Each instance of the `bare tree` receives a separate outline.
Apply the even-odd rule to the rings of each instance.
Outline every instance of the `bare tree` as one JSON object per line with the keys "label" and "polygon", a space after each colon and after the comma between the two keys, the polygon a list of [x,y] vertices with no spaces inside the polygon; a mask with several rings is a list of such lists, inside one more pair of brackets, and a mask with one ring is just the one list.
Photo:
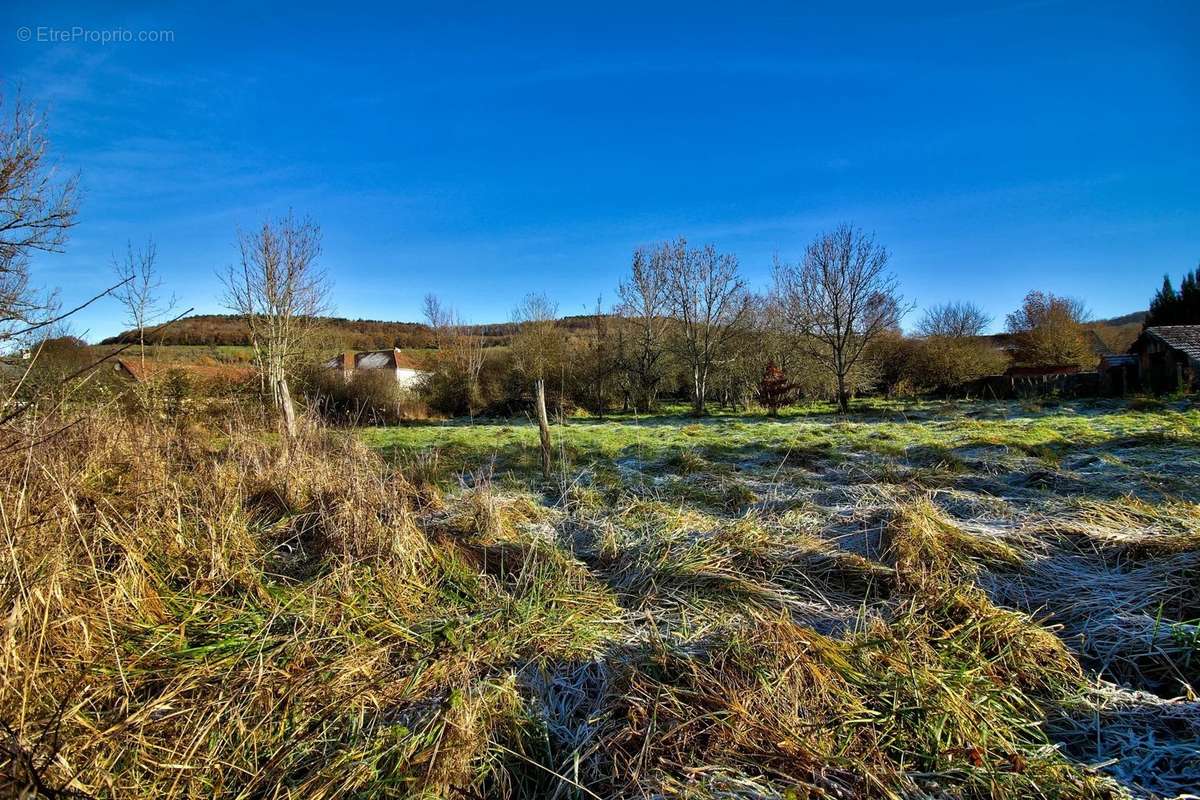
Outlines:
{"label": "bare tree", "polygon": [[29,255],[34,252],[62,252],[70,228],[75,224],[77,204],[77,178],[59,179],[55,165],[49,160],[44,117],[18,97],[4,113],[4,99],[0,97],[0,216],[0,341],[12,338],[25,328],[44,323],[55,307],[53,298],[39,296],[29,283]]}
{"label": "bare tree", "polygon": [[439,298],[434,293],[428,293],[424,296],[423,305],[423,315],[433,332],[435,349],[441,349],[446,330],[450,323],[450,317],[453,313],[451,309],[443,307]]}
{"label": "bare tree", "polygon": [[801,347],[835,379],[838,406],[844,413],[849,407],[849,380],[870,343],[886,331],[896,328],[904,312],[896,278],[888,270],[889,253],[869,235],[850,225],[842,225],[831,232],[821,235],[808,246],[802,264],[796,265],[776,262],[774,269],[774,290],[789,323],[801,336]]}
{"label": "bare tree", "polygon": [[546,379],[560,363],[563,339],[557,325],[558,305],[543,293],[528,293],[513,311],[511,317],[517,328],[511,343],[512,354],[517,368],[526,376],[532,379]]}
{"label": "bare tree", "polygon": [[668,326],[670,313],[667,280],[667,266],[671,253],[671,245],[665,244],[652,251],[642,247],[634,251],[629,279],[619,283],[617,312],[629,322],[632,329],[625,366],[631,378],[630,382],[637,394],[634,404],[651,411],[655,404],[660,384],[664,376]]}
{"label": "bare tree", "polygon": [[224,301],[227,308],[245,319],[263,378],[283,416],[289,436],[296,435],[295,418],[286,377],[318,324],[318,317],[329,310],[330,281],[316,264],[322,250],[320,227],[310,219],[298,220],[290,213],[274,223],[266,221],[256,232],[239,232],[240,264],[229,267],[221,277],[226,291]]}
{"label": "bare tree", "polygon": [[1007,362],[1005,354],[982,336],[992,319],[980,307],[968,302],[951,302],[928,308],[916,328],[921,340],[909,343],[907,373],[920,387],[945,392],[961,387],[976,379],[1003,371]]}
{"label": "bare tree", "polygon": [[464,383],[465,397],[468,414],[473,417],[481,396],[479,382],[484,360],[484,337],[479,329],[470,325],[463,320],[454,309],[448,309],[442,314],[448,340],[447,345],[454,370]]}
{"label": "bare tree", "polygon": [[739,275],[736,256],[718,253],[711,244],[697,250],[688,248],[686,240],[682,238],[669,246],[669,256],[666,260],[668,306],[679,327],[677,346],[680,354],[692,372],[693,413],[698,416],[705,412],[708,379],[715,362],[726,357],[727,350],[740,334],[749,315],[751,304],[745,283]]}
{"label": "bare tree", "polygon": [[598,297],[591,313],[591,325],[572,345],[572,364],[584,402],[590,411],[602,417],[608,407],[614,375],[619,369],[619,343],[611,315],[605,312],[602,297]]}
{"label": "bare tree", "polygon": [[[125,277],[64,312],[53,292],[43,295],[30,285],[29,265],[32,253],[63,253],[69,231],[76,222],[77,177],[60,177],[49,157],[44,116],[18,97],[5,108],[4,98],[0,96],[0,345],[6,346],[17,340],[36,345],[25,370],[0,397],[0,430],[12,434],[8,424],[39,404],[26,401],[43,393],[65,399],[71,387],[83,384],[95,369],[127,348],[127,344],[95,359],[86,358],[85,348],[74,347],[64,333],[70,328],[65,322],[78,312],[131,282]],[[70,369],[50,369],[54,381],[49,385],[31,375],[42,354],[48,354],[46,346],[79,351],[73,356],[58,361]],[[23,388],[30,389],[22,399],[17,397]]]}
{"label": "bare tree", "polygon": [[543,477],[549,478],[551,473],[551,442],[545,398],[545,380],[553,367],[561,364],[561,353],[563,340],[557,329],[557,305],[542,293],[529,293],[513,311],[512,320],[518,326],[512,342],[512,351],[515,364],[522,374],[533,381],[535,405],[540,438]]}
{"label": "bare tree", "polygon": [[958,338],[982,335],[992,320],[981,308],[970,302],[948,302],[927,309],[917,327],[917,334],[924,337],[953,337]]}
{"label": "bare tree", "polygon": [[125,310],[125,324],[137,334],[140,362],[144,372],[146,332],[147,328],[165,320],[176,305],[174,297],[163,299],[161,293],[162,281],[156,269],[157,252],[155,243],[151,238],[143,249],[135,250],[131,242],[127,242],[126,252],[122,260],[113,256],[112,268],[116,278],[121,282],[113,294]]}

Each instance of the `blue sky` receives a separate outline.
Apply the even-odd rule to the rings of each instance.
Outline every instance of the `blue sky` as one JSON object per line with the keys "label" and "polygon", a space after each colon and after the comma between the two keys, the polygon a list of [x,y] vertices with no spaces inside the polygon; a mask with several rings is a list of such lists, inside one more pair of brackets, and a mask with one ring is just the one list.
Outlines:
{"label": "blue sky", "polygon": [[[1098,317],[1144,308],[1165,271],[1178,275],[1200,259],[1200,3],[992,2],[975,3],[577,4],[282,5],[274,12],[219,5],[6,3],[0,14],[0,71],[5,85],[46,106],[60,168],[79,172],[84,194],[67,253],[36,258],[35,277],[73,301],[105,286],[113,252],[152,235],[169,288],[200,311],[220,311],[216,270],[234,261],[236,231],[293,208],[321,222],[337,312],[348,317],[417,320],[423,295],[432,290],[477,322],[504,319],[524,292],[544,288],[568,314],[611,298],[635,246],[681,235],[736,253],[751,284],[766,287],[773,254],[795,260],[815,234],[845,220],[871,231],[889,248],[906,296],[922,307],[949,299],[974,299],[1002,322],[1024,293],[1035,288],[1081,296]],[[174,42],[38,42],[38,29],[173,31]],[[94,340],[120,328],[114,305],[90,308],[74,325]],[[17,41],[22,25],[34,31],[30,42]]]}

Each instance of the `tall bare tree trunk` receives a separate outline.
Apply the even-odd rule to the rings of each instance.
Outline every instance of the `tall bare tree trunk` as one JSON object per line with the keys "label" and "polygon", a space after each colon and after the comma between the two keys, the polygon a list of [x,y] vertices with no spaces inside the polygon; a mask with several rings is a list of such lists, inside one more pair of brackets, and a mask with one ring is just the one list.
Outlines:
{"label": "tall bare tree trunk", "polygon": [[296,435],[296,422],[294,409],[287,383],[285,378],[278,378],[276,385],[277,395],[282,413],[288,438],[293,439]]}
{"label": "tall bare tree trunk", "polygon": [[549,425],[545,401],[544,379],[539,378],[535,382],[536,406],[540,438],[541,460],[543,476],[548,479],[551,475],[551,441]]}
{"label": "tall bare tree trunk", "polygon": [[706,380],[707,374],[698,364],[694,369],[693,408],[693,416],[699,417],[704,415],[705,411],[706,393]]}

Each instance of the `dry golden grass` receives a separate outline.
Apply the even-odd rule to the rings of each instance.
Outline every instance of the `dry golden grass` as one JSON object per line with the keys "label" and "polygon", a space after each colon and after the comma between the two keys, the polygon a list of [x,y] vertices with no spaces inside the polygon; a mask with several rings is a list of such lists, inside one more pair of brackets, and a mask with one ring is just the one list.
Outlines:
{"label": "dry golden grass", "polygon": [[[128,798],[557,797],[1103,797],[1124,792],[1118,784],[1055,747],[1055,741],[1085,741],[1084,713],[1131,719],[1130,699],[1097,682],[1067,641],[1026,613],[995,605],[992,581],[1034,587],[1040,573],[1025,537],[966,530],[915,480],[842,487],[882,508],[878,550],[852,553],[826,534],[834,521],[814,506],[730,508],[718,493],[689,491],[682,501],[635,486],[570,483],[547,495],[495,485],[485,472],[462,476],[457,488],[439,480],[435,454],[396,468],[350,437],[310,428],[290,448],[255,423],[186,429],[98,413],[40,447],[8,454],[0,474],[0,611],[5,623],[0,649],[0,794]],[[1138,556],[1154,566],[1193,554],[1188,524],[1144,506],[1083,506],[1079,530],[1058,530],[1061,541],[1106,540],[1127,516],[1168,536]],[[696,456],[688,475],[703,481],[711,466]]]}
{"label": "dry golden grass", "polygon": [[262,431],[227,430],[205,447],[195,433],[100,417],[87,420],[48,445],[10,458],[1,480],[5,559],[0,571],[4,619],[0,714],[9,732],[2,771],[9,789],[32,785],[114,797],[178,796],[343,797],[357,792],[403,794],[477,785],[501,768],[482,756],[517,735],[524,722],[512,686],[512,670],[528,660],[592,656],[614,606],[596,587],[576,588],[548,564],[526,564],[526,580],[511,585],[490,578],[456,550],[435,546],[412,514],[423,500],[410,483],[352,440],[313,434],[286,452],[266,443]]}

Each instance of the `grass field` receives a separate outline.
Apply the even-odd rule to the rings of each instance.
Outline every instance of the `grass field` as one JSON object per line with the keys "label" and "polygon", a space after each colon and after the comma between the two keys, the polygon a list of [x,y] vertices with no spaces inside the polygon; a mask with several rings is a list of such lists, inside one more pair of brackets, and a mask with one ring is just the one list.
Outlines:
{"label": "grass field", "polygon": [[1153,797],[1196,791],[1200,772],[1200,627],[1200,410],[1188,400],[1044,404],[868,403],[846,418],[819,406],[791,409],[779,420],[741,414],[571,419],[556,427],[557,473],[547,481],[536,471],[535,432],[526,421],[432,424],[354,431],[309,431],[288,450],[256,424],[166,426],[96,415],[40,449],[13,455],[0,476],[4,637],[0,654],[0,791],[41,787],[103,797],[626,797],[747,798],[852,797]]}
{"label": "grass field", "polygon": [[[628,474],[654,462],[660,477],[684,477],[688,459],[707,460],[727,468],[789,468],[817,460],[830,465],[865,460],[874,467],[900,467],[908,474],[968,472],[983,457],[992,468],[1021,466],[1020,457],[1032,458],[1052,468],[1072,454],[1097,453],[1119,462],[1105,450],[1126,440],[1154,439],[1190,447],[1198,441],[1197,412],[1190,403],[1143,400],[1040,404],[927,402],[923,403],[864,402],[849,416],[837,416],[829,405],[786,408],[777,420],[758,414],[719,413],[696,421],[682,407],[654,416],[615,415],[602,420],[583,417],[570,419],[554,427],[560,476],[568,480],[579,467],[601,475]],[[396,459],[437,452],[442,479],[489,464],[497,474],[526,485],[537,463],[537,431],[527,420],[455,421],[363,430],[360,437],[370,446]],[[1160,479],[1183,492],[1190,476],[1177,483],[1166,473]]]}
{"label": "grass field", "polygon": [[[939,634],[954,648],[971,638],[970,653],[933,666],[943,677],[921,677],[961,701],[973,697],[969,672],[990,673],[1002,660],[982,646],[989,634],[970,629],[994,615],[1046,638],[1056,658],[1077,659],[1083,671],[1054,674],[1054,701],[1036,700],[1011,685],[986,700],[999,719],[951,720],[958,712],[942,707],[936,739],[911,753],[915,772],[956,773],[955,754],[975,746],[988,750],[979,780],[995,789],[1003,785],[1004,740],[1016,728],[1031,736],[1025,743],[1055,744],[1066,764],[1099,764],[1128,791],[1172,794],[1200,785],[1200,708],[1190,697],[1200,675],[1200,411],[1191,404],[1145,400],[1046,404],[867,403],[847,419],[820,405],[787,410],[779,420],[729,413],[698,421],[679,413],[605,420],[573,419],[555,428],[560,473],[549,483],[536,474],[536,431],[529,423],[443,424],[364,431],[364,441],[434,482],[469,493],[481,481],[501,486],[508,496],[548,509],[545,535],[616,589],[617,603],[636,619],[623,635],[629,641],[652,635],[694,642],[773,612],[818,635],[861,646],[876,626],[895,628],[904,603],[980,603],[977,620],[959,619]],[[875,708],[857,723],[888,727],[904,724]],[[896,710],[903,695],[892,676],[876,676]],[[1027,720],[1009,716],[1037,707]]]}
{"label": "grass field", "polygon": [[[245,345],[149,345],[146,352],[147,359],[164,364],[178,365],[251,364],[254,358],[253,348]],[[119,350],[122,345],[92,345],[91,350],[98,356],[108,355]],[[132,359],[137,357],[138,351],[136,344],[124,350],[123,357]]]}

